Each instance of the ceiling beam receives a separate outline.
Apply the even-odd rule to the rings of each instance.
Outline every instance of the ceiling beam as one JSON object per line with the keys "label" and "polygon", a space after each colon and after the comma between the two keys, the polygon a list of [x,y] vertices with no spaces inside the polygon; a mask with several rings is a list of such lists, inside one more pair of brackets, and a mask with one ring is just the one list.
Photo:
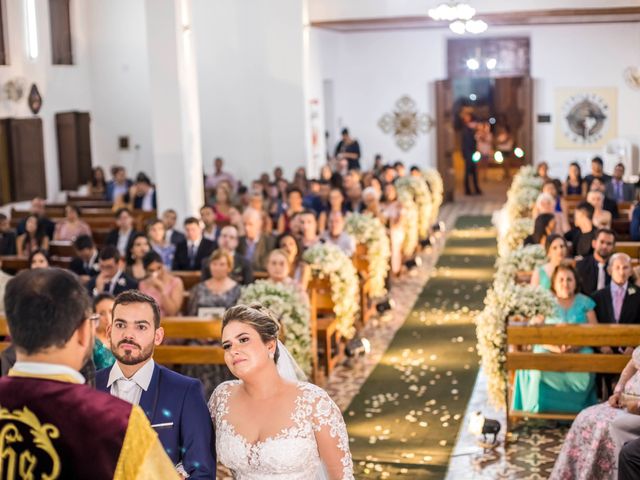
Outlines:
{"label": "ceiling beam", "polygon": [[[635,23],[640,22],[640,7],[618,7],[614,8],[590,9],[566,9],[519,11],[496,13],[478,14],[473,18],[483,20],[491,26],[551,25],[613,23]],[[425,16],[392,17],[361,19],[314,21],[310,23],[312,27],[327,29],[346,33],[367,31],[417,29],[448,28],[448,22],[434,21],[425,12]]]}

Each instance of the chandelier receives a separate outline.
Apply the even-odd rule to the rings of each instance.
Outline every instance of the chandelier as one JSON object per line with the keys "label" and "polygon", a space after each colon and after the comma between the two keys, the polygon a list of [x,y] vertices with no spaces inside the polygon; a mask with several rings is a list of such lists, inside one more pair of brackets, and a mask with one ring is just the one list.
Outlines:
{"label": "chandelier", "polygon": [[476,34],[482,33],[487,30],[488,26],[483,20],[473,20],[476,11],[470,4],[459,2],[450,1],[446,3],[442,3],[435,8],[429,9],[428,13],[431,18],[436,21],[446,21],[450,22],[449,28],[453,32],[460,35],[467,33]]}

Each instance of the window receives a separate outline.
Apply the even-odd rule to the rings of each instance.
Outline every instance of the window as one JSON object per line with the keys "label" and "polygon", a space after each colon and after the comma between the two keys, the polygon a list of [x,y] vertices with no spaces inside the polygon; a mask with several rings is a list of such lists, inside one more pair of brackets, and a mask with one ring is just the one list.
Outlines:
{"label": "window", "polygon": [[55,65],[72,65],[73,63],[71,36],[70,7],[70,0],[49,0],[49,9],[51,28],[52,56],[52,63]]}

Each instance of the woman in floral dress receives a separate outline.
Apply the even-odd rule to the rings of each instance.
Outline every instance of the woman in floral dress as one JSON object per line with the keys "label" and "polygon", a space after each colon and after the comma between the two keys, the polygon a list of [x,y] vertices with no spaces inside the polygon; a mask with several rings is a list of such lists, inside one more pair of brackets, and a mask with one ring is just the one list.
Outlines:
{"label": "woman in floral dress", "polygon": [[623,371],[614,392],[608,401],[585,409],[576,417],[566,438],[549,480],[588,480],[592,479],[607,480],[616,478],[618,452],[622,446],[616,438],[615,424],[631,422],[638,423],[639,416],[627,412],[625,395],[640,395],[640,346],[634,350],[632,357]]}

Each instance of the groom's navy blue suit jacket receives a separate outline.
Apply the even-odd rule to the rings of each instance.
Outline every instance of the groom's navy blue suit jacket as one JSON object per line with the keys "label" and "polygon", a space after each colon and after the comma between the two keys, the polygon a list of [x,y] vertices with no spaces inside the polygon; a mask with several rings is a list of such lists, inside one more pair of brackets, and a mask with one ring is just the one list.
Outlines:
{"label": "groom's navy blue suit jacket", "polygon": [[[143,391],[140,401],[140,405],[152,425],[172,423],[172,425],[164,427],[155,427],[162,445],[174,464],[181,463],[191,479],[216,479],[215,443],[213,433],[212,421],[204,397],[203,387],[199,380],[181,375],[155,363],[152,378],[147,391]],[[105,368],[96,373],[96,388],[107,393],[111,393],[107,385],[111,368]]]}

